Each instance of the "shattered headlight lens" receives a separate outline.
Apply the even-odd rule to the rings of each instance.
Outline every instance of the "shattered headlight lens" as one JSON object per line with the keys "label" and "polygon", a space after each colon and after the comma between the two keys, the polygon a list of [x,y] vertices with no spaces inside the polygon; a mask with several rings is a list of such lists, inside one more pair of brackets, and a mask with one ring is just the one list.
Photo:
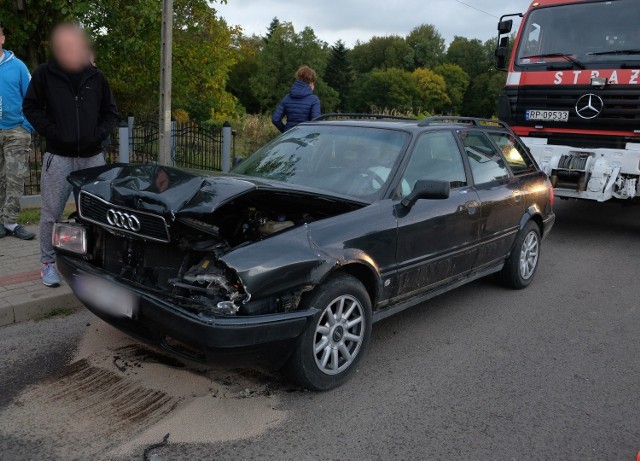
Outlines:
{"label": "shattered headlight lens", "polygon": [[87,233],[86,228],[81,226],[63,223],[56,223],[53,230],[52,241],[54,248],[83,255],[87,255]]}

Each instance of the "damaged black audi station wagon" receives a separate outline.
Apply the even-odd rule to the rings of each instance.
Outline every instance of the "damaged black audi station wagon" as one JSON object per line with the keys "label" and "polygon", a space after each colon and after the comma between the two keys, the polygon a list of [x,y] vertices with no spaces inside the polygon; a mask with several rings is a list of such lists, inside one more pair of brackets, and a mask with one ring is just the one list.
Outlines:
{"label": "damaged black audi station wagon", "polygon": [[205,361],[247,355],[256,362],[284,368],[291,378],[310,389],[323,390],[338,386],[354,371],[363,355],[374,322],[468,282],[495,273],[508,287],[523,288],[531,283],[539,263],[541,241],[554,224],[552,187],[519,139],[504,124],[491,120],[430,118],[422,121],[377,119],[328,118],[300,125],[266,145],[226,175],[207,175],[155,165],[114,165],[79,171],[69,178],[78,193],[78,212],[69,222],[56,224],[53,237],[59,269],[82,302],[95,314],[122,330],[188,358]]}

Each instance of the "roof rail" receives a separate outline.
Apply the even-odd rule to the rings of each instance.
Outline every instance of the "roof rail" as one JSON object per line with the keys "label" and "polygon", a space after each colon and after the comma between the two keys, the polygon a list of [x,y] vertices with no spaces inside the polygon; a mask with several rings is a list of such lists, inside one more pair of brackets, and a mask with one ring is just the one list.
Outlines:
{"label": "roof rail", "polygon": [[408,117],[400,116],[389,115],[379,114],[357,113],[329,113],[319,116],[311,121],[324,121],[334,119],[364,119],[387,120],[396,120],[413,121],[417,121],[416,119]]}
{"label": "roof rail", "polygon": [[487,126],[496,126],[509,129],[509,127],[506,123],[496,119],[489,119],[473,117],[443,116],[435,116],[426,118],[420,121],[418,125],[422,127],[429,126],[436,124],[459,124],[470,125],[478,127]]}

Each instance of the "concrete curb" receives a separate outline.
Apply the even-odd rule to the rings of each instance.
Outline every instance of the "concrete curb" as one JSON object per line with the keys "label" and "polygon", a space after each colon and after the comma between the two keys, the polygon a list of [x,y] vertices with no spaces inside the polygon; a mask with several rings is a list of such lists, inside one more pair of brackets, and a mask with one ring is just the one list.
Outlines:
{"label": "concrete curb", "polygon": [[44,289],[0,298],[0,327],[41,318],[53,311],[60,308],[74,308],[81,307],[82,303],[78,300],[68,286],[64,285],[56,288],[41,287]]}

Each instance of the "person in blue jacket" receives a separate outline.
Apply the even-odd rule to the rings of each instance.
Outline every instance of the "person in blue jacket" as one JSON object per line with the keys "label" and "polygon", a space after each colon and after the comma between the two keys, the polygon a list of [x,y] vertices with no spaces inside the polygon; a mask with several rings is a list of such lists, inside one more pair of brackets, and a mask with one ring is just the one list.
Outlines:
{"label": "person in blue jacket", "polygon": [[272,117],[272,122],[281,133],[287,131],[301,123],[313,120],[321,115],[320,100],[313,92],[317,78],[316,72],[308,66],[302,66],[297,71],[295,76],[296,80],[292,86],[290,92],[283,99],[278,106]]}
{"label": "person in blue jacket", "polygon": [[32,240],[36,235],[16,222],[20,211],[20,198],[24,192],[24,181],[28,171],[28,165],[32,140],[31,133],[33,129],[23,114],[22,105],[31,79],[30,74],[25,64],[10,51],[3,48],[5,37],[3,29],[0,24],[0,238],[10,235],[25,240]]}

